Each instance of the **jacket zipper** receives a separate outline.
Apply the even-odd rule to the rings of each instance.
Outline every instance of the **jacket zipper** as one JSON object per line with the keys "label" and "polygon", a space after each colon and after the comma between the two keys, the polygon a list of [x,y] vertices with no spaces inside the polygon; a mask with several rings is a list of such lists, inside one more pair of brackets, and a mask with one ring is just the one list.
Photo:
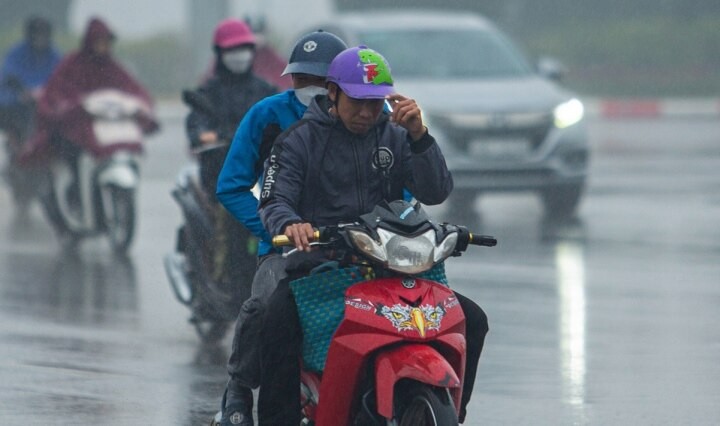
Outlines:
{"label": "jacket zipper", "polygon": [[354,134],[351,142],[352,148],[355,165],[356,182],[358,198],[359,207],[358,216],[365,211],[364,204],[364,199],[362,191],[361,182],[360,166],[359,162],[359,158],[357,150],[357,144],[359,140]]}

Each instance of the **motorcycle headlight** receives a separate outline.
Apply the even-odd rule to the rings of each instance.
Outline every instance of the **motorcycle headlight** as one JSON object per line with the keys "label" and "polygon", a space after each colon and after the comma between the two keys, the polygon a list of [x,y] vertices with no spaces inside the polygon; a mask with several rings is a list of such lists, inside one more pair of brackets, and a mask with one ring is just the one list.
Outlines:
{"label": "motorcycle headlight", "polygon": [[457,244],[458,235],[457,232],[452,232],[439,244],[435,250],[434,255],[434,262],[436,263],[441,261],[448,257],[452,253],[455,248]]}
{"label": "motorcycle headlight", "polygon": [[400,273],[414,275],[430,270],[435,264],[450,256],[455,248],[458,236],[456,232],[450,233],[440,244],[436,244],[436,232],[432,229],[420,235],[412,237],[406,237],[378,227],[377,232],[380,238],[379,242],[363,231],[355,230],[349,230],[349,234],[355,248],[367,256],[383,264],[389,269]]}
{"label": "motorcycle headlight", "polygon": [[557,128],[565,128],[574,125],[582,119],[584,115],[584,105],[577,99],[574,98],[557,106],[553,111],[554,117],[554,123]]}
{"label": "motorcycle headlight", "polygon": [[434,264],[435,238],[435,230],[430,230],[420,235],[409,238],[379,228],[378,233],[380,237],[381,243],[385,248],[387,256],[387,267],[392,270],[402,273],[411,274],[417,274],[429,270]]}
{"label": "motorcycle headlight", "polygon": [[371,236],[364,232],[353,230],[349,230],[350,237],[355,247],[364,254],[380,262],[385,263],[387,259],[385,248],[381,244],[374,240]]}

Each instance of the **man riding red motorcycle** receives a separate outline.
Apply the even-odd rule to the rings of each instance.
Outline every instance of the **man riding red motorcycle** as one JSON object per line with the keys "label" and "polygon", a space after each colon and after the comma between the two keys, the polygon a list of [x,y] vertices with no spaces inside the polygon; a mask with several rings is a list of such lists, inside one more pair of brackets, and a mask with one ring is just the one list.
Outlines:
{"label": "man riding red motorcycle", "polygon": [[[288,283],[328,260],[329,256],[321,250],[309,251],[315,234],[314,228],[352,222],[381,202],[403,199],[403,188],[408,188],[419,201],[428,204],[440,204],[452,191],[452,179],[439,148],[423,123],[421,112],[415,101],[394,92],[390,66],[380,54],[363,46],[345,50],[334,59],[328,71],[328,97],[315,97],[302,121],[278,138],[266,166],[261,193],[260,217],[269,233],[286,235],[303,254],[286,267],[291,278],[282,281],[268,303],[263,328],[263,373],[258,411],[260,424],[297,425],[300,420],[300,374],[298,361],[302,338],[296,305]],[[466,318],[467,358],[459,418],[464,419],[466,405],[471,394],[478,361],[488,327],[486,315],[475,303],[456,293],[459,303]],[[383,112],[386,100],[392,105],[392,113]],[[240,424],[252,424],[251,419]]]}

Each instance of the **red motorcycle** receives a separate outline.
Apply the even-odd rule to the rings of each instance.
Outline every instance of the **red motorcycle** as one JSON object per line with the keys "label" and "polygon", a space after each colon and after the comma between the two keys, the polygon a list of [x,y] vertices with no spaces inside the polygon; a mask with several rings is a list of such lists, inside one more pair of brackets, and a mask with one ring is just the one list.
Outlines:
{"label": "red motorcycle", "polygon": [[[335,268],[292,282],[304,335],[303,351],[302,392],[303,423],[319,426],[334,425],[457,425],[466,358],[465,319],[457,298],[445,283],[444,260],[451,256],[459,256],[471,245],[494,247],[497,242],[493,237],[474,235],[462,226],[432,223],[419,204],[396,201],[382,204],[356,222],[317,230],[314,245],[323,247],[336,258]],[[340,306],[334,321],[332,312],[317,312],[332,310],[334,296],[327,296],[333,286],[339,289]],[[278,235],[275,240],[276,245],[289,245],[287,238]],[[341,278],[333,282],[327,274]],[[325,296],[316,297],[319,289]]]}

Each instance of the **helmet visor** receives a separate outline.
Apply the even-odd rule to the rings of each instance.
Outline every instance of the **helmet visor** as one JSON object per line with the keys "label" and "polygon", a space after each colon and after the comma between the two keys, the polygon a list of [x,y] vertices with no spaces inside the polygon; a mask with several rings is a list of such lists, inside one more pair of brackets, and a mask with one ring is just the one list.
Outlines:
{"label": "helmet visor", "polygon": [[326,77],[329,65],[328,63],[314,62],[296,62],[294,63],[289,63],[285,68],[281,75],[294,74],[307,74],[322,77]]}
{"label": "helmet visor", "polygon": [[395,93],[394,87],[391,85],[387,85],[383,84],[379,85],[359,83],[360,84],[346,83],[339,82],[341,83],[337,83],[343,92],[349,97],[357,99],[383,99],[387,96]]}

